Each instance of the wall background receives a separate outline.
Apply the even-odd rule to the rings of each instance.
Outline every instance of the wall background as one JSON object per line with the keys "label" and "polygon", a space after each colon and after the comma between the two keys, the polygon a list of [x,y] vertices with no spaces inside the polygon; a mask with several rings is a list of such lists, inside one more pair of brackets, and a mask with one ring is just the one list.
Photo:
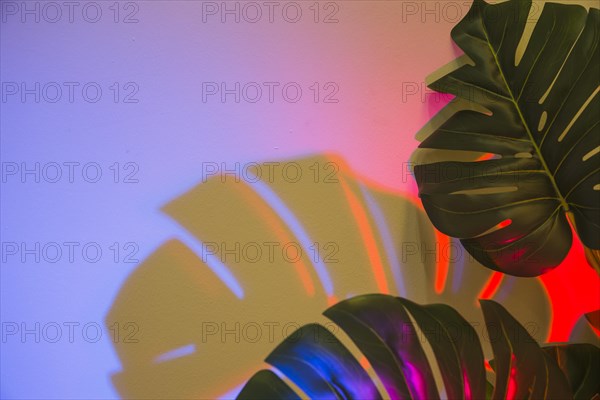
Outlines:
{"label": "wall background", "polygon": [[[257,1],[263,17],[252,24],[256,9],[249,2],[151,1],[127,2],[73,2],[72,16],[66,3],[1,1],[0,64],[2,86],[0,155],[2,160],[1,218],[2,222],[1,316],[4,334],[15,326],[35,330],[35,324],[57,323],[63,327],[63,338],[54,344],[43,338],[37,344],[35,334],[5,336],[2,341],[1,398],[116,398],[109,376],[121,368],[107,330],[95,344],[81,338],[82,325],[100,326],[125,279],[138,264],[182,229],[162,212],[160,208],[206,178],[207,168],[214,163],[233,168],[255,162],[293,158],[324,152],[338,154],[359,174],[392,190],[414,194],[414,186],[405,166],[417,143],[413,136],[449,99],[425,89],[424,78],[460,54],[449,39],[450,30],[468,10],[470,1],[276,1],[271,23],[267,6]],[[229,88],[255,81],[263,89],[262,98],[254,104],[252,87],[236,103],[234,93],[223,98],[207,93],[225,81]],[[66,339],[65,321],[79,323],[73,343]],[[279,83],[270,102],[265,82]],[[240,10],[240,20],[224,12],[225,8]],[[294,86],[302,89],[302,97],[293,104]],[[287,101],[280,88],[293,82]],[[534,3],[532,21],[539,15],[541,1]],[[71,261],[65,241],[75,248]],[[53,243],[58,243],[63,253],[56,255]],[[596,1],[577,1],[581,4],[598,6]],[[97,247],[103,254],[94,262]]]}

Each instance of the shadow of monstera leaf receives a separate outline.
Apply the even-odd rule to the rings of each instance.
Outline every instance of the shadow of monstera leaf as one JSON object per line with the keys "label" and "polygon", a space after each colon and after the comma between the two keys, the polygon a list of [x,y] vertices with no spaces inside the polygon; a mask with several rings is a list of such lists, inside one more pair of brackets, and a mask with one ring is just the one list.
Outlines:
{"label": "shadow of monstera leaf", "polygon": [[[302,159],[250,165],[238,176],[217,174],[166,205],[163,210],[182,226],[182,234],[163,244],[127,278],[105,320],[107,327],[116,323],[135,322],[139,328],[137,344],[121,340],[114,344],[123,369],[111,378],[120,395],[126,398],[217,398],[242,385],[263,363],[264,355],[303,324],[320,323],[327,327],[327,321],[319,315],[324,308],[348,297],[374,292],[401,296],[420,303],[444,303],[456,308],[481,334],[484,324],[476,300],[481,297],[501,300],[539,341],[544,341],[548,333],[551,316],[550,306],[540,281],[535,279],[500,278],[476,263],[456,242],[436,232],[414,198],[379,186],[357,175],[341,159],[331,156],[317,156]],[[485,357],[491,356],[490,345],[483,340]]]}

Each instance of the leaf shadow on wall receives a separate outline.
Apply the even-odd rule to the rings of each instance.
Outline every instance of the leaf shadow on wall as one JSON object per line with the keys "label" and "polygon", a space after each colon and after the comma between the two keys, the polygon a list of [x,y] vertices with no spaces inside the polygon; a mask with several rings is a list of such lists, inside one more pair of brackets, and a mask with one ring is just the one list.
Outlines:
{"label": "leaf shadow on wall", "polygon": [[[328,306],[347,297],[369,293],[386,293],[403,296],[419,303],[445,303],[453,306],[473,324],[480,335],[486,356],[492,355],[476,299],[484,296],[500,301],[528,328],[537,341],[545,341],[552,315],[549,301],[539,280],[507,278],[499,282],[490,281],[494,274],[473,260],[456,241],[436,232],[414,196],[389,189],[358,175],[338,156],[327,154],[273,163],[248,164],[238,176],[217,173],[165,206],[162,210],[179,223],[184,233],[164,243],[131,274],[122,287],[105,320],[106,327],[133,323],[139,329],[133,341],[123,337],[113,344],[123,369],[110,377],[123,398],[216,398],[240,386],[255,372],[264,367],[263,360],[273,347],[302,325],[321,322],[335,333],[340,331],[320,313]],[[342,337],[342,342],[352,349],[351,342]]]}

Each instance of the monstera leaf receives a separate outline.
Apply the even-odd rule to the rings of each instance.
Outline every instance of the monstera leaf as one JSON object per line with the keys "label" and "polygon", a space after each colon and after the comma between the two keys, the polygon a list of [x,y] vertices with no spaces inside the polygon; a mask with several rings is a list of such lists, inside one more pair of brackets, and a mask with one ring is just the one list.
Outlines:
{"label": "monstera leaf", "polygon": [[[421,143],[420,148],[444,150],[447,155],[460,151],[483,153],[487,156],[471,161],[453,159],[417,166],[415,172],[423,205],[433,223],[441,232],[460,239],[470,254],[486,267],[517,276],[537,276],[558,265],[565,257],[571,245],[573,235],[566,214],[573,218],[577,233],[586,248],[600,250],[600,94],[600,54],[598,46],[600,34],[600,11],[593,8],[588,11],[581,6],[546,3],[529,39],[523,38],[531,6],[531,0],[513,0],[495,5],[475,0],[468,14],[452,31],[452,38],[471,61],[431,84],[432,89],[454,95],[467,106],[454,114]],[[527,43],[524,52],[519,51],[523,43]]]}
{"label": "monstera leaf", "polygon": [[599,349],[593,345],[587,344],[575,344],[571,345],[546,346],[544,349],[557,363],[567,378],[576,399],[594,398],[594,396],[598,396],[598,386],[597,379],[600,374]]}
{"label": "monstera leaf", "polygon": [[[591,344],[563,345],[541,348],[523,327],[498,303],[488,300],[480,301],[495,360],[490,362],[495,372],[495,386],[491,386],[486,378],[485,363],[480,341],[473,327],[453,308],[440,304],[422,306],[402,298],[378,294],[360,296],[341,302],[325,311],[324,315],[333,321],[347,334],[368,362],[362,362],[329,330],[318,324],[305,325],[292,334],[267,357],[265,361],[280,371],[261,370],[252,377],[239,394],[238,399],[295,399],[307,397],[313,399],[435,399],[443,398],[458,399],[591,399],[600,394],[600,384],[596,378],[600,369],[600,349]],[[436,366],[442,377],[442,384],[437,383],[433,372]],[[427,342],[434,356],[428,356],[423,346]],[[375,373],[381,383],[376,382]]]}

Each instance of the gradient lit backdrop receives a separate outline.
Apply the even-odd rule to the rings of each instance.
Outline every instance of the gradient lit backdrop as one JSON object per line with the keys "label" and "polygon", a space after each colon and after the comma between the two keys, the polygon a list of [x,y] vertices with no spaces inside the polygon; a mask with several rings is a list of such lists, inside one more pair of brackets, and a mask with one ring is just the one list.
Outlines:
{"label": "gradient lit backdrop", "polygon": [[[449,99],[425,89],[425,77],[461,54],[450,41],[450,30],[468,10],[470,1],[321,1],[277,2],[271,16],[265,2],[125,1],[72,2],[72,10],[62,2],[12,1],[0,1],[1,139],[2,180],[1,203],[2,266],[1,273],[1,318],[3,325],[1,360],[1,397],[9,399],[118,398],[109,376],[122,369],[106,330],[97,342],[82,340],[79,329],[72,344],[67,340],[36,342],[33,333],[21,340],[21,334],[4,336],[13,326],[35,330],[35,324],[75,322],[100,326],[127,276],[158,247],[181,230],[160,208],[204,180],[203,163],[246,163],[295,158],[318,153],[333,153],[344,159],[354,172],[395,191],[415,194],[414,184],[405,167],[416,145],[415,134]],[[581,285],[597,289],[597,280],[590,283],[579,252],[546,283],[554,289],[559,281],[566,300],[555,298],[572,327],[582,312],[599,308],[593,292],[582,293]],[[34,246],[67,242],[77,243],[73,262],[65,252],[55,263]],[[235,94],[210,93],[224,81],[229,89],[255,81],[264,91],[256,103],[252,86],[236,101]],[[98,262],[81,253],[82,246],[92,243],[103,251]],[[566,267],[581,269],[579,281],[562,280]],[[303,94],[295,104],[281,92],[290,82],[289,97],[300,86]],[[571,329],[558,327],[554,340],[567,340]],[[276,87],[271,102],[265,81]],[[225,8],[238,11],[240,16],[225,13]],[[120,250],[115,260],[114,242]],[[539,14],[540,1],[532,11]],[[56,178],[56,165],[63,176]],[[597,6],[595,1],[578,3]]]}

